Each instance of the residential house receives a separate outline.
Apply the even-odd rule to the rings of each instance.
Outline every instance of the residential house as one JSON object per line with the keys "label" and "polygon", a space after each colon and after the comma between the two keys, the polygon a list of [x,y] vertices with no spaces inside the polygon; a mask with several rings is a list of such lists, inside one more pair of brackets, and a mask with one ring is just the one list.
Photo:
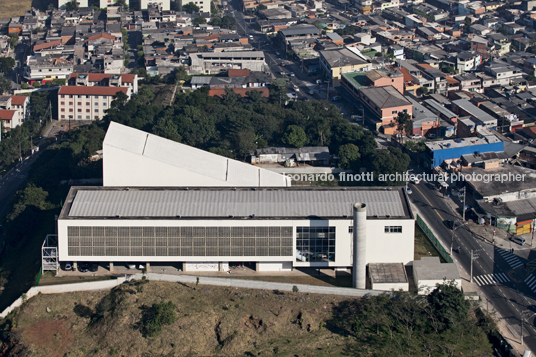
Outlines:
{"label": "residential house", "polygon": [[356,72],[364,72],[372,69],[372,64],[367,61],[366,59],[357,48],[350,48],[346,47],[342,49],[328,50],[319,51],[320,57],[319,61],[322,74],[327,78],[331,80],[333,86],[337,86],[341,80],[341,76],[343,73]]}

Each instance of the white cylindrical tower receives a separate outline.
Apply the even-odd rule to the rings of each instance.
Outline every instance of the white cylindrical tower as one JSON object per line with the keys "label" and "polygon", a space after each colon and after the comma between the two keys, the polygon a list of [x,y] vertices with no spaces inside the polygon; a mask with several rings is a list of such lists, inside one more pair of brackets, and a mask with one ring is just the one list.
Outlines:
{"label": "white cylindrical tower", "polygon": [[366,268],[367,264],[366,257],[366,224],[367,216],[365,203],[356,203],[353,208],[353,288],[364,289],[366,288]]}

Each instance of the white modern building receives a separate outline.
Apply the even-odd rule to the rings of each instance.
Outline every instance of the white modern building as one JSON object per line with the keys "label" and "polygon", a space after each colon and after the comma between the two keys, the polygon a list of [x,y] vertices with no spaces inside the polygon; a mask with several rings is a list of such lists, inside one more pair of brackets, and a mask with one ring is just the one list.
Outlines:
{"label": "white modern building", "polygon": [[[274,172],[208,152],[117,123],[111,122],[103,143],[103,186],[144,187],[189,187],[212,186],[243,187],[286,187],[291,186],[290,178]],[[98,87],[86,87],[90,88],[103,89]]]}
{"label": "white modern building", "polygon": [[403,188],[351,187],[343,188],[247,188],[212,187],[182,188],[156,187],[71,187],[58,220],[58,248],[60,261],[85,262],[108,262],[112,268],[115,263],[144,263],[149,268],[151,262],[183,262],[183,268],[225,269],[230,262],[255,262],[258,271],[287,271],[295,267],[342,268],[357,267],[357,287],[365,288],[367,265],[375,263],[394,263],[406,265],[414,259],[414,221],[407,195]]}
{"label": "white modern building", "polygon": [[130,100],[131,92],[131,87],[109,87],[87,86],[61,86],[58,92],[58,119],[61,120],[69,119],[74,120],[99,120],[103,118],[110,107],[115,95],[121,90]]}
{"label": "white modern building", "polygon": [[257,72],[264,72],[268,67],[265,61],[265,56],[263,51],[237,51],[235,52],[213,52],[193,53],[189,55],[190,65],[189,74],[217,74],[221,72],[226,72],[230,69],[248,69]]}

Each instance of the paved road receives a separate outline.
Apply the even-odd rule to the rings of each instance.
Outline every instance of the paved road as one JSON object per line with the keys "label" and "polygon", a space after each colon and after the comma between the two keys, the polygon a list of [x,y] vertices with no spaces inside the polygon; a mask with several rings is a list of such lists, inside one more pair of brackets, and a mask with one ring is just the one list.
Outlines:
{"label": "paved road", "polygon": [[[477,251],[479,258],[475,261],[473,273],[474,281],[480,288],[487,299],[495,308],[510,326],[511,331],[516,335],[520,336],[521,312],[529,310],[536,314],[536,293],[528,287],[536,288],[536,273],[532,273],[536,268],[536,251],[529,249],[515,249],[514,254],[509,253],[510,244],[502,248],[495,247],[492,243],[492,237],[475,237],[466,227],[460,227],[454,231],[453,247],[462,246],[459,253],[454,252],[453,257],[466,271],[470,272],[471,250]],[[440,193],[430,183],[422,182],[417,185],[411,185],[412,191],[411,200],[418,209],[424,218],[433,228],[446,247],[450,248],[452,231],[445,226],[444,220],[455,220],[460,217],[454,213]],[[536,350],[536,331],[534,327],[534,319],[524,327],[525,343],[534,353]]]}

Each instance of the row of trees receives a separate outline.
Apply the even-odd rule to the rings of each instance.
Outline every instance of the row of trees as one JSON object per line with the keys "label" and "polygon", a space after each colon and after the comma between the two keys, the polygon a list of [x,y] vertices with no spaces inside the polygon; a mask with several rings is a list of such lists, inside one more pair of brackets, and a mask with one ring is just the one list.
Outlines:
{"label": "row of trees", "polygon": [[451,281],[441,284],[428,296],[417,296],[409,293],[399,292],[387,295],[363,298],[350,301],[338,307],[333,320],[328,326],[333,326],[338,330],[342,329],[355,336],[355,343],[349,349],[350,354],[362,356],[490,356],[494,354],[490,341],[496,333],[496,328],[492,318],[484,314],[477,306],[466,301],[463,293]]}

